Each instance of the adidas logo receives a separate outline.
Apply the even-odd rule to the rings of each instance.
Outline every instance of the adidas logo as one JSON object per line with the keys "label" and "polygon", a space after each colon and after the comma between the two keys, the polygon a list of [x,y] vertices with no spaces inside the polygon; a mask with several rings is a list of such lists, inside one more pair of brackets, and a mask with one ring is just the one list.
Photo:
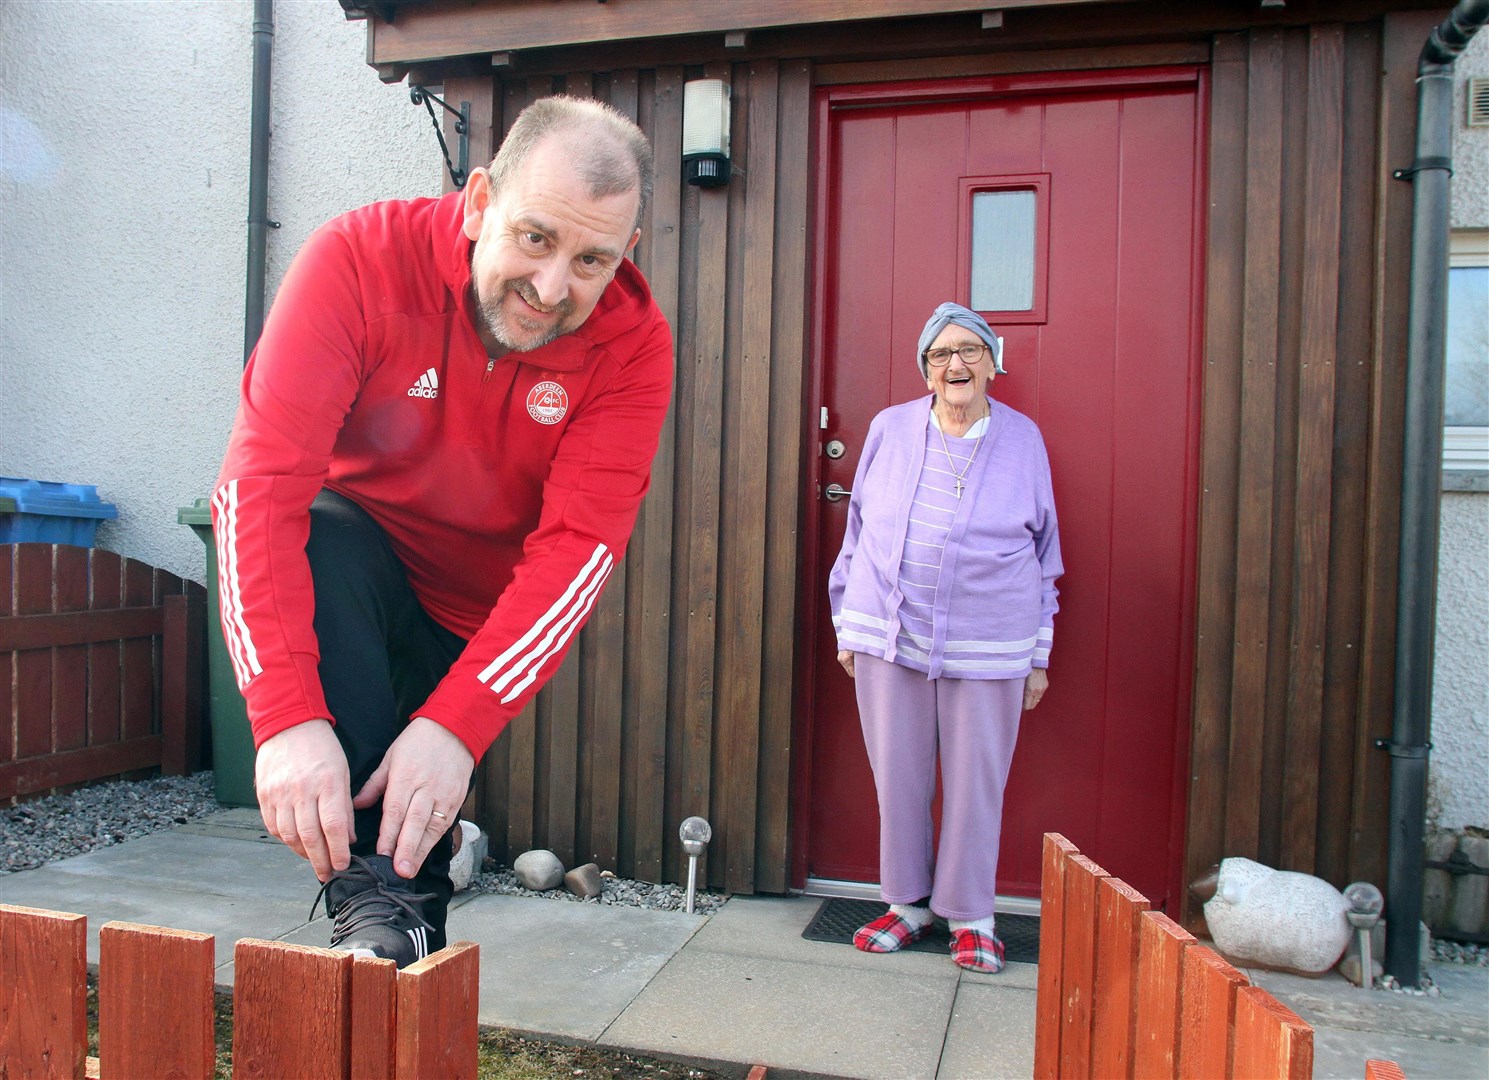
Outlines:
{"label": "adidas logo", "polygon": [[438,375],[435,369],[431,366],[407,392],[407,396],[418,398],[437,399],[439,395]]}

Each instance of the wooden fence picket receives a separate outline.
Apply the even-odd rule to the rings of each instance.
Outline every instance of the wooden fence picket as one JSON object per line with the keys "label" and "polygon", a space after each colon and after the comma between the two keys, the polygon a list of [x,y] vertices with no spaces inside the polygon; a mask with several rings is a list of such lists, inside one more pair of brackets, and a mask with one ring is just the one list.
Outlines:
{"label": "wooden fence picket", "polygon": [[210,1080],[215,1069],[214,938],[207,934],[111,921],[99,929],[99,1075],[102,1080],[116,1080],[155,1075],[190,1080]]}
{"label": "wooden fence picket", "polygon": [[1065,872],[1061,980],[1063,1007],[1060,1060],[1060,1076],[1065,1077],[1086,1077],[1091,1074],[1093,1001],[1095,996],[1098,929],[1098,885],[1108,875],[1086,856],[1077,854],[1067,858]]}
{"label": "wooden fence picket", "polygon": [[1139,915],[1150,908],[1148,899],[1118,878],[1106,877],[1098,885],[1097,983],[1101,990],[1095,1003],[1092,1037],[1091,1076],[1112,1080],[1128,1080],[1133,1074],[1136,985],[1138,965]]}
{"label": "wooden fence picket", "polygon": [[350,1074],[356,1080],[394,1080],[397,1024],[397,986],[398,972],[395,961],[389,959],[360,957],[355,960],[352,970]]}
{"label": "wooden fence picket", "polygon": [[1365,1074],[1365,1080],[1406,1080],[1406,1075],[1396,1062],[1371,1059],[1366,1061]]}
{"label": "wooden fence picket", "polygon": [[[1037,975],[1037,1001],[1063,1004],[1061,973],[1063,961],[1063,918],[1066,861],[1078,852],[1074,844],[1058,833],[1044,833],[1042,850],[1040,956]],[[1036,1009],[1035,1049],[1033,1075],[1036,1080],[1054,1080],[1060,1075],[1062,1006]]]}
{"label": "wooden fence picket", "polygon": [[[1034,1076],[1040,1080],[1089,1077],[1104,1080],[1210,1080],[1311,1080],[1313,1057],[1313,1029],[1264,990],[1248,985],[1247,977],[1165,915],[1151,910],[1148,899],[1086,858],[1061,834],[1045,833],[1043,838],[1040,959],[1037,978]],[[1392,1062],[1368,1061],[1365,1080],[1406,1080],[1402,1071]]]}
{"label": "wooden fence picket", "polygon": [[1203,1080],[1230,1075],[1235,1009],[1235,996],[1239,988],[1248,985],[1247,977],[1210,949],[1196,945],[1184,950],[1181,965],[1181,1008],[1178,1073],[1182,1080]]}
{"label": "wooden fence picket", "polygon": [[1181,992],[1181,965],[1184,950],[1195,943],[1195,938],[1163,913],[1146,911],[1139,918],[1138,992],[1135,1013],[1134,1076],[1170,1080],[1176,1076],[1179,1053]]}
{"label": "wooden fence picket", "polygon": [[1312,1075],[1313,1044],[1311,1027],[1265,991],[1255,986],[1246,986],[1238,990],[1236,998],[1235,1041],[1232,1070],[1234,1075],[1242,1077],[1274,1077],[1280,1080],[1309,1080]]}
{"label": "wooden fence picket", "polygon": [[478,1061],[478,1000],[479,946],[469,942],[458,942],[405,968],[398,976],[396,1077],[400,1080],[475,1080]]}
{"label": "wooden fence picket", "polygon": [[71,1079],[83,1075],[87,1048],[86,979],[86,916],[8,905],[0,905],[0,1044],[0,1060],[8,1076]]}
{"label": "wooden fence picket", "polygon": [[233,1076],[250,1080],[279,1080],[290,1075],[305,1080],[344,1080],[349,1054],[352,955],[348,953],[263,940],[241,939],[235,946]]}

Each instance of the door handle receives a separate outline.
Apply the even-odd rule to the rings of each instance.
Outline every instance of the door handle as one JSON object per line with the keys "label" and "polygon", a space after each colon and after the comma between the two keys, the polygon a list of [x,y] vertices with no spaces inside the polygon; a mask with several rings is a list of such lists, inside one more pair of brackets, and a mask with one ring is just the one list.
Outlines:
{"label": "door handle", "polygon": [[851,490],[845,489],[835,482],[828,485],[825,492],[826,499],[830,502],[836,502],[844,498],[852,495]]}

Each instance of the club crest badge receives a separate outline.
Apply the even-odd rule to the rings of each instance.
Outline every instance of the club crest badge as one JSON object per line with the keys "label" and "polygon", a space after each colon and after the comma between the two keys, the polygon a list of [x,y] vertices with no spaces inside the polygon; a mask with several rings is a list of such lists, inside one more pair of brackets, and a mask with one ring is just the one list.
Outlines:
{"label": "club crest badge", "polygon": [[558,423],[566,414],[569,402],[566,391],[559,383],[551,381],[543,381],[536,384],[529,393],[526,400],[527,409],[531,417],[541,424],[550,425]]}

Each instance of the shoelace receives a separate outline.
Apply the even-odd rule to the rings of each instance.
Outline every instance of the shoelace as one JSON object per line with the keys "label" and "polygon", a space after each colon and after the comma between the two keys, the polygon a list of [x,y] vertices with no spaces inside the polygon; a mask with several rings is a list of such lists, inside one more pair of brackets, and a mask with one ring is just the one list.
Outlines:
{"label": "shoelace", "polygon": [[420,894],[390,888],[362,858],[352,855],[352,862],[346,870],[334,871],[331,878],[323,884],[312,905],[312,915],[332,883],[339,880],[372,886],[347,898],[334,913],[330,909],[330,901],[327,897],[327,913],[334,916],[335,921],[331,941],[333,947],[368,926],[384,924],[397,916],[400,909],[422,927],[432,931],[433,927],[413,905],[437,898],[435,893]]}

